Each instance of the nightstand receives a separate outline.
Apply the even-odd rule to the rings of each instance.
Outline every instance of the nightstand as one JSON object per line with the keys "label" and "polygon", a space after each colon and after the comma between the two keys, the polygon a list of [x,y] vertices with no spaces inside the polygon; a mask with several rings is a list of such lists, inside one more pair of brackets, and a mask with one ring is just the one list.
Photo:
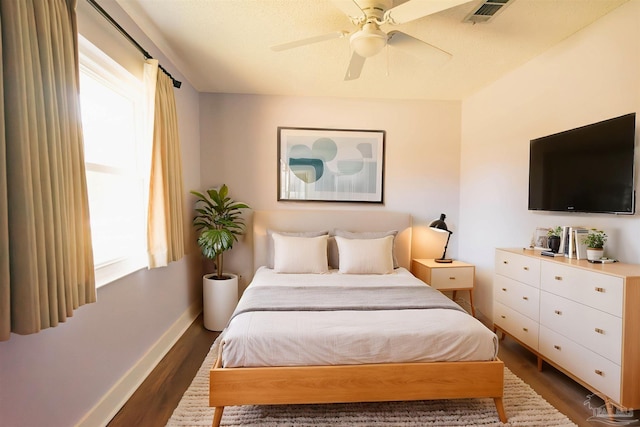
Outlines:
{"label": "nightstand", "polygon": [[450,263],[438,263],[433,259],[412,259],[411,271],[415,276],[436,289],[442,291],[453,291],[452,299],[455,301],[457,292],[462,290],[469,291],[471,312],[475,318],[475,311],[473,303],[473,291],[475,279],[475,267],[474,265],[455,260]]}

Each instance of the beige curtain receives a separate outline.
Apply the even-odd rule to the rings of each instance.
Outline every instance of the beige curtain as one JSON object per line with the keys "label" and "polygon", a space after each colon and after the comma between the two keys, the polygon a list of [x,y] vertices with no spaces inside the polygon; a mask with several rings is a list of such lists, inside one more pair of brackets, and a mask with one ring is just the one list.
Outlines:
{"label": "beige curtain", "polygon": [[[6,166],[6,138],[4,131],[0,133],[0,341],[9,339],[11,329],[10,325],[11,321],[10,310],[10,290],[9,245],[8,236],[9,232],[8,223],[8,204],[7,181]],[[4,70],[3,61],[3,51],[2,34],[4,30],[2,23],[2,7],[0,3],[0,70]],[[4,100],[4,78],[0,80],[0,93]],[[5,118],[4,101],[0,105],[0,117]]]}
{"label": "beige curtain", "polygon": [[158,70],[158,61],[148,60],[146,66],[147,87],[156,89],[150,91],[154,96],[154,100],[152,120],[153,126],[150,184],[148,212],[148,231],[147,235],[149,268],[165,266],[170,262],[179,260],[184,256],[183,193],[182,163],[178,127],[178,123],[172,79],[163,72]]}
{"label": "beige curtain", "polygon": [[78,58],[75,0],[0,0],[3,104],[1,108],[4,125],[0,158],[0,282],[0,341],[9,339],[10,333],[31,334],[65,321],[81,305],[95,301],[94,267],[91,241],[78,92]]}

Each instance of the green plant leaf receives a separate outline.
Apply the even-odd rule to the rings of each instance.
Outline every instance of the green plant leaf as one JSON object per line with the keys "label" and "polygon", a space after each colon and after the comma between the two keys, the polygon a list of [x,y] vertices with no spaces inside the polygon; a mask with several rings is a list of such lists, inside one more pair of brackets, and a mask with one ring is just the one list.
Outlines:
{"label": "green plant leaf", "polygon": [[204,256],[210,259],[215,259],[215,263],[220,268],[223,264],[222,254],[226,251],[232,249],[234,243],[238,241],[238,236],[244,232],[245,224],[242,215],[242,209],[251,209],[249,205],[237,202],[228,197],[229,189],[224,183],[220,188],[211,188],[202,193],[195,191],[190,192],[197,197],[195,209],[196,214],[193,219],[193,225],[200,233],[197,241]]}

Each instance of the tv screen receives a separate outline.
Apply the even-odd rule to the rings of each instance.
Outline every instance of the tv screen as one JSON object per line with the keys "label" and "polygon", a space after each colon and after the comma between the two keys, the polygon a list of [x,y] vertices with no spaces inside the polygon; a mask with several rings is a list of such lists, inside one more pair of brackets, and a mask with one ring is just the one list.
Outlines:
{"label": "tv screen", "polygon": [[529,210],[633,214],[635,209],[634,176],[635,113],[626,115],[555,134],[531,140],[530,145],[529,193]]}

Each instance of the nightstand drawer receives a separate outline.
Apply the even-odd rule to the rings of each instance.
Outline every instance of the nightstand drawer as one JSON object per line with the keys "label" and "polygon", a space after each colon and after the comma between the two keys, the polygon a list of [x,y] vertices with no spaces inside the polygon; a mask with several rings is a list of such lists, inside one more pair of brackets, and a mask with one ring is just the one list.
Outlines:
{"label": "nightstand drawer", "polygon": [[431,273],[431,281],[430,285],[435,288],[440,290],[453,289],[462,289],[473,288],[474,282],[474,271],[473,267],[453,267],[451,268],[433,269]]}
{"label": "nightstand drawer", "polygon": [[452,291],[452,298],[455,302],[457,291],[469,291],[469,305],[471,309],[471,314],[475,317],[475,310],[473,304],[473,290],[474,284],[475,266],[461,261],[454,260],[448,263],[442,262],[438,262],[433,259],[412,259],[411,272],[418,278],[435,289],[442,291]]}

